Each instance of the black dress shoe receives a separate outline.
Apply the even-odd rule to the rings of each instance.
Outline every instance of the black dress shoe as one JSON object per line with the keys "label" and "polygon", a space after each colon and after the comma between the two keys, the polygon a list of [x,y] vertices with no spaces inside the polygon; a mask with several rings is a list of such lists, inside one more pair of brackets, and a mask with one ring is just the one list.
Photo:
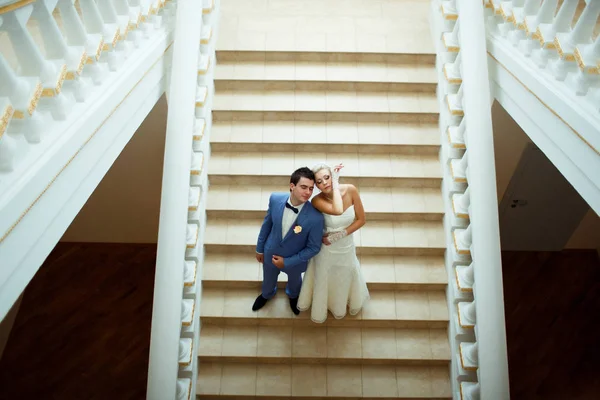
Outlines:
{"label": "black dress shoe", "polygon": [[261,295],[259,295],[256,299],[252,307],[252,311],[256,311],[262,308],[268,301],[269,300],[265,298]]}
{"label": "black dress shoe", "polygon": [[299,315],[300,312],[297,307],[298,302],[298,298],[289,298],[290,307],[295,315]]}

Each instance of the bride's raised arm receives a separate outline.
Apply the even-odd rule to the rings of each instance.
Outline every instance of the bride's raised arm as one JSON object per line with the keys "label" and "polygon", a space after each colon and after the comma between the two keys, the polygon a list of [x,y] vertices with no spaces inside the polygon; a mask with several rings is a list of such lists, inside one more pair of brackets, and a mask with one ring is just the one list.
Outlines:
{"label": "bride's raised arm", "polygon": [[324,180],[326,181],[330,179],[332,187],[330,202],[324,196],[325,194],[320,195],[315,197],[312,202],[313,206],[322,213],[333,215],[341,215],[344,211],[342,195],[341,196],[339,181],[339,172],[343,165],[339,163],[331,172],[331,177],[324,176]]}

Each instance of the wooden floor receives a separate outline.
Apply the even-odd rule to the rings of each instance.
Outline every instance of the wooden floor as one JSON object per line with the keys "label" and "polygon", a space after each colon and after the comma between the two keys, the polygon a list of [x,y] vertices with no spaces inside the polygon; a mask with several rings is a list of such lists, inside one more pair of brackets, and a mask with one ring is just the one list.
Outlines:
{"label": "wooden floor", "polygon": [[4,354],[0,362],[0,399],[18,400],[23,399],[99,400],[116,399],[145,399],[156,250],[156,245],[86,244],[59,243],[27,288]]}
{"label": "wooden floor", "polygon": [[557,253],[519,252],[503,252],[503,269],[510,384],[512,399],[574,400],[600,399],[600,262],[595,251],[565,251]]}
{"label": "wooden floor", "polygon": [[[0,363],[0,400],[41,399],[82,400],[112,398],[122,400],[145,398],[156,245],[77,244],[60,243],[53,252],[27,289],[4,355]],[[595,252],[513,253],[503,253],[506,315],[511,387],[511,399],[545,399],[600,399],[600,331],[600,263]]]}

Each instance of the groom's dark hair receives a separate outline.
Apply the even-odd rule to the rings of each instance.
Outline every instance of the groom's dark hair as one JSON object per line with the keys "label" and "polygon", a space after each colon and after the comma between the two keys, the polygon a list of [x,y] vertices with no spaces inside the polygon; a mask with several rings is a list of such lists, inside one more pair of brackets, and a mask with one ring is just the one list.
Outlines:
{"label": "groom's dark hair", "polygon": [[293,172],[290,178],[290,183],[296,185],[297,185],[300,180],[302,177],[315,181],[315,176],[311,169],[307,167],[302,167]]}

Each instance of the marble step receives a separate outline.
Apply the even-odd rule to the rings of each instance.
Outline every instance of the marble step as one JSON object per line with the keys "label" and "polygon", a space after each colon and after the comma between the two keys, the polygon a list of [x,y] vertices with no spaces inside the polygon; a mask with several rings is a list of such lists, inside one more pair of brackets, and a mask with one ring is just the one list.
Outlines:
{"label": "marble step", "polygon": [[[426,220],[433,221],[442,219],[444,211],[442,197],[439,189],[423,188],[381,188],[364,186],[366,187],[358,187],[368,221],[413,221]],[[207,214],[209,218],[257,219],[264,217],[271,193],[285,191],[285,186],[266,185],[258,187],[254,185],[224,185],[212,184],[208,193]]]}
{"label": "marble step", "polygon": [[430,115],[439,113],[439,105],[435,93],[423,92],[398,92],[318,89],[294,90],[246,89],[248,90],[223,90],[217,91],[213,104],[213,111],[249,111],[282,112],[364,113],[419,114]]}
{"label": "marble step", "polygon": [[302,312],[297,316],[291,311],[288,298],[283,291],[279,291],[264,307],[256,312],[251,311],[252,304],[260,293],[259,289],[219,289],[205,288],[202,293],[201,306],[201,320],[203,325],[207,324],[223,326],[257,325],[268,326],[321,327],[325,326],[344,327],[377,328],[408,328],[415,329],[436,328],[447,328],[449,318],[446,299],[444,291],[412,291],[392,290],[370,291],[371,298],[357,315],[348,315],[342,319],[336,319],[331,314],[323,324],[316,324],[310,320],[310,311]]}
{"label": "marble step", "polygon": [[[317,163],[322,162],[333,164],[343,162],[345,166],[342,176],[342,183],[351,183],[357,186],[386,187],[416,187],[439,188],[441,184],[442,173],[439,161],[436,155],[398,154],[362,154],[334,153],[335,145],[319,147],[319,152],[260,153],[256,152],[225,152],[212,154],[208,166],[208,172],[212,184],[235,184],[278,185],[285,188],[289,183],[289,176],[295,169],[305,166],[311,167]],[[341,141],[345,132],[342,128],[338,133]],[[328,135],[328,139],[337,140],[333,135]]]}
{"label": "marble step", "polygon": [[438,155],[440,147],[440,135],[438,125],[429,123],[396,123],[390,122],[354,123],[335,121],[291,121],[217,121],[213,124],[211,132],[211,144],[213,152],[230,151],[295,152],[313,152],[327,143],[336,145],[335,151],[342,153],[374,153],[419,154]]}
{"label": "marble step", "polygon": [[278,62],[282,62],[286,63],[293,62],[326,63],[357,63],[366,64],[407,65],[414,65],[426,67],[435,67],[436,56],[434,52],[420,53],[422,54],[395,52],[351,52],[303,51],[280,50],[276,51],[248,50],[231,50],[218,48],[216,52],[218,65],[232,63],[232,62],[241,63],[263,62],[267,63]]}
{"label": "marble step", "polygon": [[337,59],[325,60],[319,57],[310,57],[300,60],[296,60],[285,57],[276,58],[280,53],[269,53],[267,57],[260,54],[244,59],[238,59],[234,57],[219,57],[219,66],[215,74],[215,85],[228,85],[232,82],[236,82],[235,87],[239,88],[242,83],[249,85],[258,85],[262,82],[265,88],[271,89],[284,88],[297,89],[314,87],[317,83],[320,87],[333,89],[340,88],[344,90],[354,87],[364,90],[372,89],[386,91],[390,91],[414,87],[418,91],[434,91],[437,84],[437,73],[433,64],[419,62],[417,57],[407,57],[403,60],[386,60],[384,55],[362,59]]}
{"label": "marble step", "polygon": [[258,109],[238,110],[223,110],[213,109],[212,112],[213,121],[302,121],[306,122],[321,121],[333,121],[359,123],[359,124],[368,122],[421,123],[437,124],[439,119],[439,113],[413,112],[382,112],[360,111],[351,112],[347,111],[332,112],[328,111],[267,111]]}
{"label": "marble step", "polygon": [[[357,254],[366,255],[393,255],[422,256],[426,255],[435,256],[442,255],[445,250],[445,240],[442,221],[369,221],[366,225],[352,235],[357,248]],[[256,242],[263,218],[245,219],[229,218],[225,219],[208,219],[205,235],[205,247],[208,253],[222,252],[241,253],[245,252],[253,254],[256,246]]]}
{"label": "marble step", "polygon": [[396,399],[452,399],[448,366],[404,366],[382,365],[348,365],[324,364],[310,365],[292,362],[292,364],[245,364],[221,362],[205,362],[199,368],[197,386],[199,399],[300,399],[323,400],[334,398],[341,399],[377,399],[381,398]]}
{"label": "marble step", "polygon": [[[435,93],[437,83],[388,82],[383,77],[376,81],[363,81],[356,79],[350,80],[351,75],[343,81],[337,74],[338,81],[334,81],[326,80],[316,74],[313,76],[307,74],[307,78],[314,78],[301,80],[294,76],[288,76],[288,79],[283,79],[286,75],[280,74],[280,80],[276,76],[265,74],[265,77],[261,79],[247,77],[238,78],[226,77],[228,78],[215,79],[215,89],[220,92],[227,91],[241,91],[260,90],[268,92],[276,92],[289,90],[304,91],[348,91],[374,93],[396,93],[401,92],[416,93],[420,92],[425,93]],[[293,68],[288,75],[291,75]],[[372,78],[373,74],[368,76]]]}
{"label": "marble step", "polygon": [[268,326],[221,326],[204,324],[201,329],[198,354],[200,363],[215,362],[298,364],[348,364],[371,365],[447,365],[451,358],[447,329],[416,329],[320,327]]}
{"label": "marble step", "polygon": [[[358,257],[363,275],[371,291],[380,290],[421,290],[426,291],[445,290],[447,283],[447,277],[443,257],[439,256],[425,257],[397,256],[372,256],[362,255]],[[262,265],[256,261],[254,253],[224,253],[208,253],[204,261],[202,282],[203,288],[224,289],[252,289],[260,290],[262,279]],[[282,289],[286,286],[287,274],[280,274],[278,283],[278,287]]]}

